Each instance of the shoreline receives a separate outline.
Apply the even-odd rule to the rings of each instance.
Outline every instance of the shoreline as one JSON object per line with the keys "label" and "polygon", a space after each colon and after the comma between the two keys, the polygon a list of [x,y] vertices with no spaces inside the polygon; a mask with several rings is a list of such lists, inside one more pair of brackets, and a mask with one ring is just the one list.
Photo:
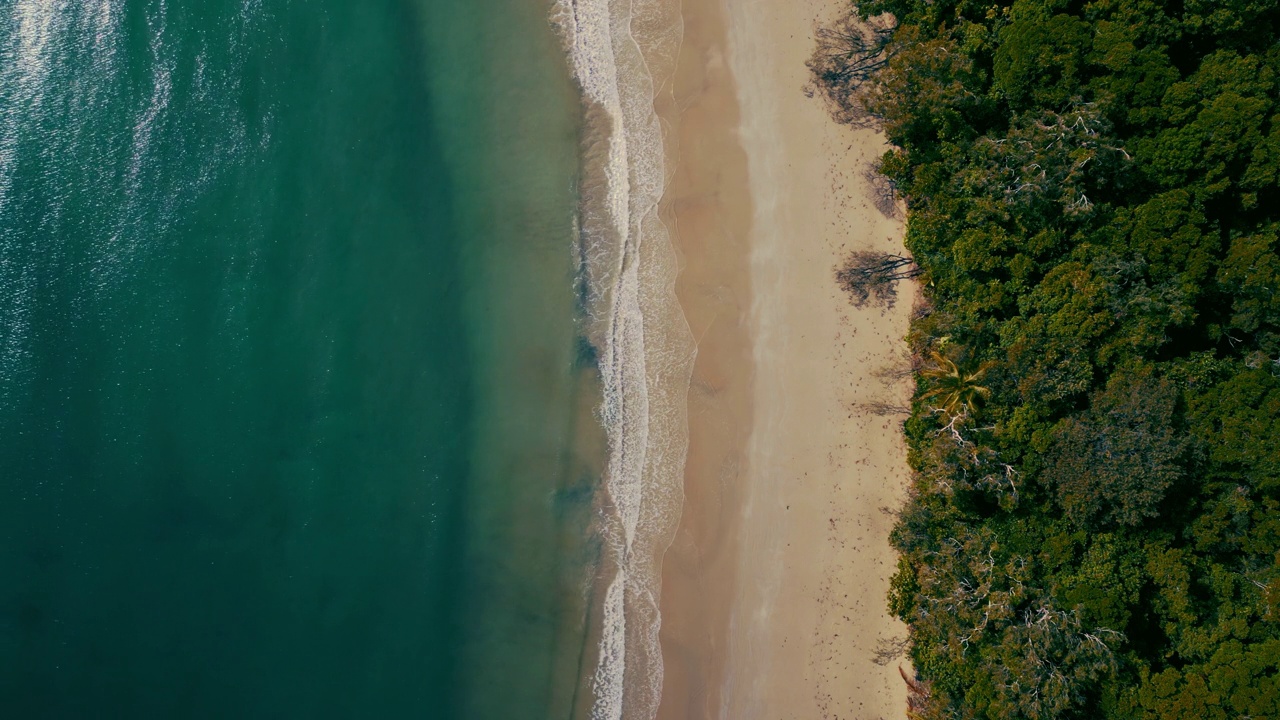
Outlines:
{"label": "shoreline", "polygon": [[889,717],[906,709],[906,691],[895,662],[876,664],[876,651],[905,636],[905,626],[889,616],[885,598],[896,559],[887,541],[893,518],[880,509],[899,505],[905,496],[908,472],[899,419],[869,414],[859,403],[906,400],[910,382],[886,385],[872,374],[901,360],[914,289],[905,286],[894,309],[853,308],[834,282],[834,267],[852,250],[902,251],[903,222],[877,211],[865,173],[886,147],[878,133],[835,125],[819,99],[804,96],[814,23],[834,16],[840,2],[816,0],[770,5],[684,0],[685,31],[669,106],[658,105],[678,149],[668,211],[682,262],[676,292],[698,346],[688,401],[689,445],[681,520],[662,566],[661,641],[665,671],[659,718]]}
{"label": "shoreline", "polygon": [[685,413],[694,343],[674,293],[679,260],[663,212],[663,198],[670,173],[666,129],[654,110],[673,70],[681,33],[679,11],[667,0],[642,0],[620,5],[605,0],[558,0],[550,20],[559,30],[579,89],[584,120],[580,153],[579,253],[584,306],[583,333],[592,347],[602,383],[598,416],[607,436],[607,459],[595,495],[591,534],[601,551],[589,589],[588,668],[580,675],[577,714],[596,720],[653,717],[661,692],[662,660],[658,642],[661,561],[680,513],[687,428]]}

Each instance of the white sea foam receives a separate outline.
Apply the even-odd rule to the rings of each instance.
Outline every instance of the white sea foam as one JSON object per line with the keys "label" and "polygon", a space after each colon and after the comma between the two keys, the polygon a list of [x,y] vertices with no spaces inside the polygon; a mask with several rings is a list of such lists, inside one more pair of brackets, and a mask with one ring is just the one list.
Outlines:
{"label": "white sea foam", "polygon": [[671,66],[681,30],[676,5],[666,0],[561,0],[557,14],[573,68],[591,116],[604,119],[588,130],[582,228],[584,271],[589,289],[590,338],[597,347],[604,394],[600,415],[610,440],[599,526],[607,553],[602,565],[604,592],[599,656],[593,677],[592,720],[645,720],[654,716],[661,695],[662,663],[658,645],[660,562],[679,516],[687,435],[685,406],[693,344],[673,291],[677,259],[668,232],[657,211],[666,180],[662,127],[654,108],[654,68]]}

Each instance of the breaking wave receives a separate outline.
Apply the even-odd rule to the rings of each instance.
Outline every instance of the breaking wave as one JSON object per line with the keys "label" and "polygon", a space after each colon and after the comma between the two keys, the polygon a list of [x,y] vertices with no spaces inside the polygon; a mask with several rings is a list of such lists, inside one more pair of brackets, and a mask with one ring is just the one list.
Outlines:
{"label": "breaking wave", "polygon": [[673,291],[678,259],[658,207],[668,178],[662,126],[653,106],[660,79],[673,68],[682,29],[677,4],[661,0],[560,0],[556,15],[586,107],[581,220],[582,271],[587,291],[588,337],[597,350],[604,392],[600,414],[610,443],[598,524],[606,552],[601,564],[600,642],[592,682],[592,720],[646,719],[654,717],[661,694],[662,662],[658,642],[661,557],[670,543],[680,513],[687,438],[686,401],[694,344]]}

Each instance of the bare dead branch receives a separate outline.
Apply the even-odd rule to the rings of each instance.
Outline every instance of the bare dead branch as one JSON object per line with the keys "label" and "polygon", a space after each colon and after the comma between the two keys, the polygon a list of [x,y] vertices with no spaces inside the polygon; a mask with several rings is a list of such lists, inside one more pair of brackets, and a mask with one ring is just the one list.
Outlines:
{"label": "bare dead branch", "polygon": [[922,272],[913,259],[896,254],[867,251],[859,251],[851,254],[842,267],[837,270],[836,279],[841,288],[848,292],[854,305],[862,308],[872,301],[881,306],[892,307],[896,298],[896,282],[919,276]]}
{"label": "bare dead branch", "polygon": [[890,16],[883,16],[864,21],[851,6],[849,10],[830,25],[820,27],[815,30],[816,48],[807,63],[817,87],[821,90],[833,118],[844,124],[868,125],[875,121],[867,112],[859,97],[859,90],[874,74],[888,63],[892,53],[891,37],[897,24]]}
{"label": "bare dead branch", "polygon": [[883,401],[869,401],[871,402],[854,403],[852,407],[857,410],[865,411],[873,415],[880,416],[910,415],[911,410],[909,407],[894,403]]}
{"label": "bare dead branch", "polygon": [[864,177],[871,191],[871,198],[873,206],[885,217],[897,219],[900,215],[900,209],[897,190],[892,181],[873,167],[869,167],[864,173]]}
{"label": "bare dead branch", "polygon": [[903,656],[909,648],[910,642],[905,636],[877,640],[873,661],[877,666],[885,666]]}

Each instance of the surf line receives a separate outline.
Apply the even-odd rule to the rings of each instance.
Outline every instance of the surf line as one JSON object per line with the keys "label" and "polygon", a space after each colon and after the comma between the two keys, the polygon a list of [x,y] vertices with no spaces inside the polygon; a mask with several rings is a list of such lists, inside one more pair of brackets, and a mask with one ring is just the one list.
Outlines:
{"label": "surf line", "polygon": [[672,71],[682,30],[678,4],[669,0],[559,0],[553,15],[582,95],[585,115],[579,232],[581,268],[586,288],[586,336],[596,349],[603,390],[599,415],[608,437],[609,453],[595,525],[604,550],[600,565],[599,645],[592,680],[591,720],[647,720],[655,716],[661,695],[662,661],[659,643],[661,558],[672,539],[683,501],[683,472],[688,441],[686,403],[695,343],[674,292],[677,258],[671,235],[659,212],[667,176],[663,130],[654,106],[656,73]]}

